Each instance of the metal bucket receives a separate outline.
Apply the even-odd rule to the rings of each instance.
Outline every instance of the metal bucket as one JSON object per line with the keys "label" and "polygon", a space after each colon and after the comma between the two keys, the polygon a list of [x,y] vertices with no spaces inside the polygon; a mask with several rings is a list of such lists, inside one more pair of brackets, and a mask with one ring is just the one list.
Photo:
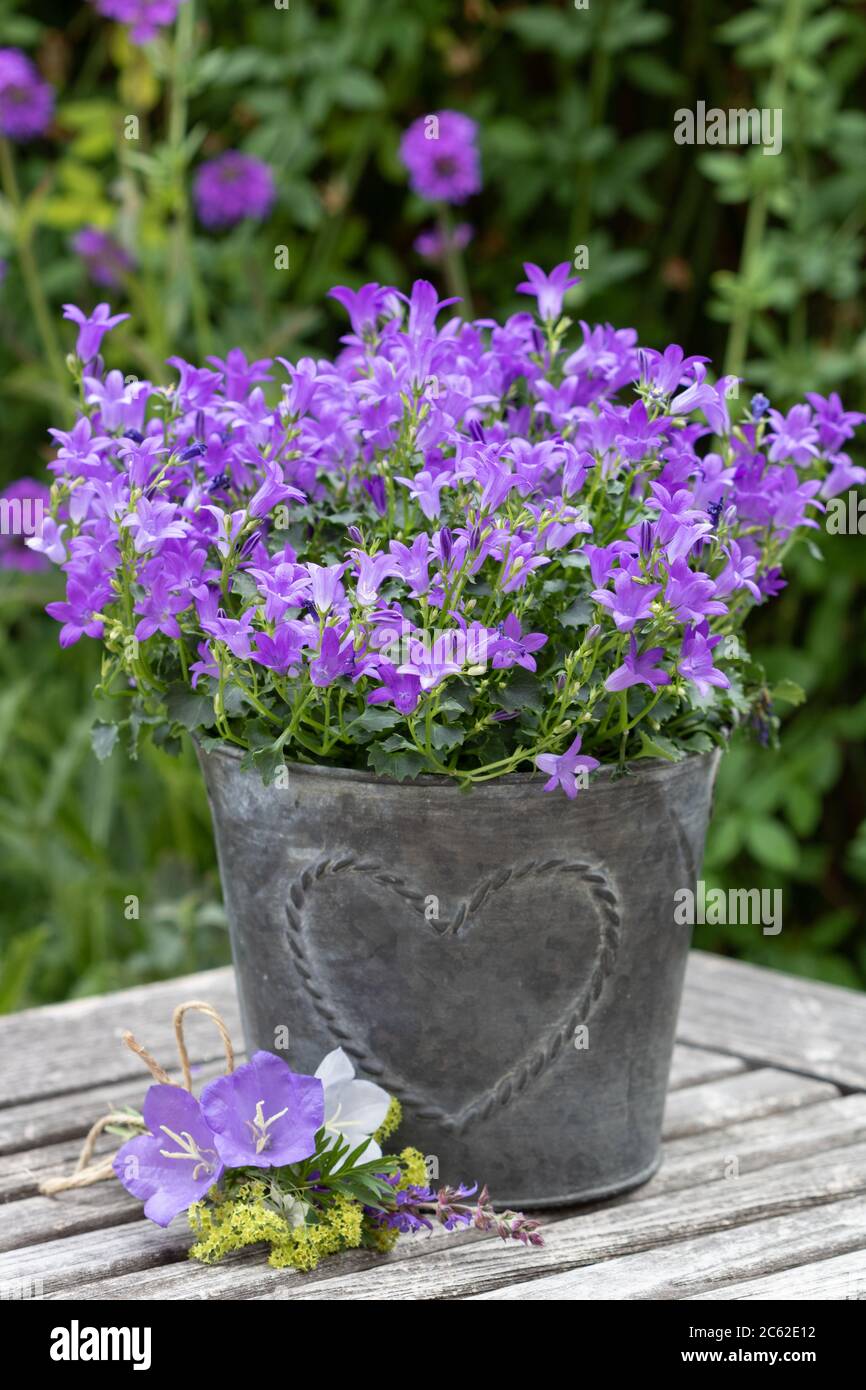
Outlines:
{"label": "metal bucket", "polygon": [[543,792],[535,774],[507,776],[464,793],[437,777],[402,784],[361,771],[289,765],[284,785],[265,787],[232,751],[198,752],[211,805],[247,1047],[281,1052],[297,1070],[312,1072],[326,1052],[341,1044],[362,1075],[380,1083],[404,1104],[404,1125],[395,1139],[425,1152],[433,1177],[488,1183],[498,1205],[534,1207],[597,1199],[637,1185],[651,1177],[660,1160],[660,1129],[691,928],[674,923],[674,892],[696,885],[719,755],[694,755],[677,764],[639,762],[621,779],[604,772],[573,800]]}

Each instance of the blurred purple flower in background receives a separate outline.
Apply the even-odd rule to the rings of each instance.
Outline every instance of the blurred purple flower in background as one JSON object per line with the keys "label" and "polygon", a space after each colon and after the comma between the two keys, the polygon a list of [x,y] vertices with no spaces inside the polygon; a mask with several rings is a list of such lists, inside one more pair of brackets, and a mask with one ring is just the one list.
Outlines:
{"label": "blurred purple flower in background", "polygon": [[104,17],[129,26],[131,39],[138,44],[146,43],[155,37],[159,28],[169,26],[174,22],[177,12],[184,0],[93,0],[96,11]]}
{"label": "blurred purple flower in background", "polygon": [[418,255],[432,262],[443,262],[448,254],[463,251],[470,243],[474,235],[474,230],[470,224],[462,222],[455,225],[450,232],[431,227],[419,234],[414,243],[414,248]]}
{"label": "blurred purple flower in background", "polygon": [[194,197],[199,218],[203,225],[213,229],[230,227],[245,219],[263,220],[267,215],[275,199],[275,187],[272,173],[268,165],[255,157],[236,151],[229,151],[202,164],[197,171],[194,184]]}
{"label": "blurred purple flower in background", "polygon": [[400,156],[408,171],[412,190],[429,201],[461,204],[481,189],[480,161],[476,142],[477,127],[475,122],[462,113],[444,110],[435,114],[418,118],[404,133],[400,147]]}
{"label": "blurred purple flower in background", "polygon": [[15,142],[26,142],[44,133],[51,121],[54,109],[54,91],[50,84],[43,80],[33,63],[22,51],[12,48],[0,49],[0,134]]}
{"label": "blurred purple flower in background", "polygon": [[121,285],[125,276],[135,268],[135,261],[128,251],[109,233],[92,226],[87,226],[79,231],[72,239],[72,248],[82,260],[91,282],[101,287],[115,288]]}

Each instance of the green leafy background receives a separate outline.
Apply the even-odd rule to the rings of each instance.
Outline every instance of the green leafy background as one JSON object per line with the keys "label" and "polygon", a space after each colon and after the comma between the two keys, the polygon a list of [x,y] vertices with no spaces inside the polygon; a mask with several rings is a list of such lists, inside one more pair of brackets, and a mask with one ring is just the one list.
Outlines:
{"label": "green leafy background", "polygon": [[[862,299],[866,179],[866,16],[861,5],[820,0],[755,0],[755,4],[590,0],[589,6],[446,0],[290,0],[289,8],[196,0],[182,76],[187,121],[170,133],[170,60],[164,45],[137,51],[86,5],[0,1],[0,45],[23,45],[59,89],[58,116],[49,137],[17,152],[22,205],[0,201],[0,254],[10,265],[0,292],[0,378],[4,431],[0,483],[44,472],[48,426],[64,409],[17,269],[16,246],[27,240],[54,319],[63,301],[95,302],[69,238],[91,222],[133,238],[141,268],[115,306],[130,309],[134,322],[116,335],[110,364],[164,376],[163,357],[175,351],[197,359],[239,344],[255,356],[333,351],[343,323],[325,294],[330,285],[375,279],[403,286],[431,271],[412,250],[432,211],[408,191],[396,146],[410,119],[447,106],[465,110],[480,123],[485,189],[461,213],[476,229],[465,257],[478,313],[511,312],[523,259],[551,265],[587,246],[590,266],[570,306],[577,316],[636,326],[643,342],[704,353],[785,407],[807,390],[839,390],[849,408],[866,408],[866,321]],[[91,690],[99,665],[95,644],[61,654],[43,604],[60,593],[57,575],[0,573],[0,1008],[7,1009],[177,974],[229,959],[204,793],[189,749],[176,759],[147,746],[133,763],[119,749],[101,763],[90,752]],[[792,556],[789,589],[753,622],[752,641],[772,680],[798,681],[809,699],[786,716],[779,754],[739,737],[722,766],[703,877],[712,885],[784,889],[784,931],[771,938],[754,926],[698,928],[697,944],[797,973],[862,988],[866,980],[863,898],[866,881],[865,535],[821,536]],[[188,188],[196,161],[235,146],[271,162],[280,194],[268,222],[209,237],[187,217]],[[784,149],[773,159],[754,149],[676,145],[673,112],[702,100],[709,106],[779,106],[784,112]],[[140,140],[124,140],[123,120],[138,115]],[[288,270],[274,268],[279,246],[288,248]]]}

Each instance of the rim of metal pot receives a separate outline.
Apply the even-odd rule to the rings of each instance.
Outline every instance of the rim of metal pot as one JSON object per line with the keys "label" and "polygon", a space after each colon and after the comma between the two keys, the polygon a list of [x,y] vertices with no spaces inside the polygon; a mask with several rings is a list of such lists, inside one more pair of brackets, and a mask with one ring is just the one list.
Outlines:
{"label": "rim of metal pot", "polygon": [[[286,767],[292,775],[309,775],[328,780],[375,784],[409,791],[420,786],[463,793],[457,779],[440,774],[421,774],[412,779],[401,780],[367,770],[320,764],[287,762]],[[698,761],[717,759],[723,750],[716,747],[706,752],[694,752],[675,763],[662,759],[643,759],[626,763],[626,776],[613,776],[619,769],[606,764],[593,775],[592,784],[616,787],[638,778],[675,776],[680,770]],[[537,771],[509,773],[471,786],[471,791],[492,790],[498,788],[542,786],[548,779],[546,774]],[[240,763],[244,750],[228,744],[206,750],[193,738],[202,757],[227,757]]]}

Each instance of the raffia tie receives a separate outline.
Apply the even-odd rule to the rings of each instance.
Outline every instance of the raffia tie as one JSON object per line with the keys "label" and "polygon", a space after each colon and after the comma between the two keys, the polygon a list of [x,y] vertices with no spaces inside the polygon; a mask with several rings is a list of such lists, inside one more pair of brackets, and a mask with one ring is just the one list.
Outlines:
{"label": "raffia tie", "polygon": [[[172,1021],[182,1074],[182,1083],[174,1081],[149,1051],[127,1030],[122,1035],[122,1041],[134,1054],[140,1058],[158,1083],[175,1086],[192,1092],[192,1078],[190,1062],[184,1034],[184,1016],[191,1011],[202,1013],[214,1023],[221,1037],[226,1057],[226,1071],[231,1074],[235,1067],[234,1049],[226,1024],[217,1010],[207,1002],[193,1000],[184,1002],[175,1008]],[[129,1124],[130,1116],[121,1112],[112,1110],[94,1123],[85,1138],[74,1172],[67,1176],[46,1179],[39,1184],[39,1191],[45,1195],[52,1195],[67,1190],[89,1186],[113,1176],[113,1155],[92,1162],[96,1140],[109,1125]]]}

